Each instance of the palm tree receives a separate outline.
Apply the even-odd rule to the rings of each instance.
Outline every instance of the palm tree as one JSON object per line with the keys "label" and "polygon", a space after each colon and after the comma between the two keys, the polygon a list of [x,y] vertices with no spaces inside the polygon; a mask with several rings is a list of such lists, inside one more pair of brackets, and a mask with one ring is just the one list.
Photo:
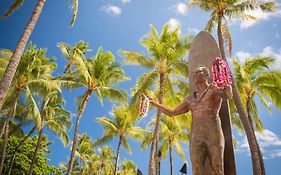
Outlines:
{"label": "palm tree", "polygon": [[[188,74],[187,70],[188,66],[186,60],[181,59],[185,54],[187,50],[190,46],[190,42],[191,38],[187,38],[181,39],[179,35],[179,29],[169,30],[169,26],[170,25],[166,24],[163,29],[161,35],[159,36],[157,31],[154,26],[151,25],[150,28],[151,32],[143,38],[140,42],[147,50],[151,57],[147,57],[146,55],[140,53],[128,51],[121,51],[121,55],[125,56],[125,61],[126,63],[138,65],[144,68],[149,69],[150,72],[145,74],[138,78],[137,82],[136,87],[133,92],[134,96],[133,96],[131,104],[133,112],[137,115],[138,104],[137,102],[139,97],[142,93],[151,92],[149,93],[156,92],[160,105],[163,101],[164,90],[170,91],[169,87],[172,87],[171,81],[172,75],[176,74],[182,76],[186,78]],[[158,109],[156,123],[154,131],[153,140],[151,147],[149,163],[149,175],[153,175],[154,160],[155,152],[158,152],[158,138],[159,124],[161,113]],[[157,166],[156,166],[156,170],[158,171]],[[158,164],[156,161],[156,165]]]}
{"label": "palm tree", "polygon": [[91,59],[81,59],[80,57],[76,57],[77,61],[75,64],[76,65],[76,69],[69,73],[61,76],[60,79],[65,80],[70,80],[86,88],[86,92],[80,97],[78,99],[79,106],[78,107],[78,113],[75,125],[75,129],[70,159],[69,161],[67,173],[69,175],[71,172],[74,160],[74,157],[77,145],[78,133],[78,129],[81,118],[86,108],[86,106],[92,94],[95,92],[99,100],[102,102],[104,97],[106,97],[110,100],[117,101],[125,103],[127,99],[125,91],[119,89],[111,86],[114,84],[128,79],[124,74],[124,70],[120,69],[120,64],[115,63],[115,59],[112,53],[108,51],[104,53],[100,47],[95,57]]}
{"label": "palm tree", "polygon": [[250,123],[254,129],[253,125],[255,122],[256,130],[261,132],[263,130],[263,126],[257,114],[257,107],[255,101],[255,97],[259,97],[261,102],[268,110],[271,114],[271,109],[266,99],[268,99],[275,105],[277,109],[281,110],[281,103],[280,99],[281,91],[280,87],[281,83],[281,72],[276,70],[268,70],[269,67],[274,64],[276,60],[271,57],[256,57],[246,60],[242,66],[237,60],[234,60],[235,76],[240,94],[241,94],[243,104],[246,108]]}
{"label": "palm tree", "polygon": [[91,159],[91,169],[93,172],[93,174],[102,175],[112,175],[114,172],[114,167],[113,160],[115,159],[114,152],[110,147],[106,146],[102,147],[104,148],[98,148],[98,154],[93,155]]}
{"label": "palm tree", "polygon": [[[40,148],[41,141],[43,134],[43,130],[44,126],[46,126],[57,135],[58,135],[61,140],[65,146],[69,142],[69,138],[67,134],[67,129],[69,129],[71,125],[70,113],[64,109],[62,105],[65,103],[60,93],[58,92],[52,92],[48,94],[45,95],[47,96],[43,98],[43,102],[41,108],[40,119],[41,117],[40,125],[38,129],[38,138],[34,153],[32,159],[30,167],[28,174],[32,175],[34,166],[36,161],[36,157],[38,152]],[[28,99],[28,106],[31,106],[36,108],[36,104],[34,100]],[[27,95],[32,98],[32,94]],[[29,103],[33,103],[34,104],[29,104]],[[39,111],[38,106],[37,108]]]}
{"label": "palm tree", "polygon": [[[263,2],[259,0],[255,0],[239,1],[238,0],[230,1],[225,0],[221,1],[211,1],[193,0],[188,2],[192,6],[198,6],[202,9],[206,11],[211,12],[211,16],[206,26],[206,30],[210,32],[213,30],[215,24],[217,23],[217,33],[219,45],[220,52],[223,59],[226,59],[225,51],[224,47],[224,43],[228,44],[230,55],[232,51],[232,41],[230,33],[228,28],[226,16],[230,18],[237,17],[246,20],[252,19],[252,20],[256,19],[254,16],[246,14],[245,11],[248,10],[260,9],[264,11],[273,11],[276,6],[274,2]],[[232,85],[233,93],[233,98],[242,123],[248,140],[251,153],[253,168],[253,174],[265,174],[263,159],[256,137],[250,124],[248,118],[247,114],[243,107],[242,101],[238,91],[237,85],[234,80]],[[227,101],[222,104],[228,109],[228,104],[226,107]],[[226,121],[222,123],[231,123]],[[229,121],[229,117],[225,119]]]}
{"label": "palm tree", "polygon": [[95,145],[98,145],[103,144],[111,140],[115,137],[119,137],[115,163],[114,170],[114,175],[117,175],[118,171],[118,165],[120,154],[120,150],[122,145],[130,154],[131,152],[131,148],[128,142],[128,138],[126,137],[131,137],[135,139],[142,139],[145,132],[142,128],[135,126],[134,125],[137,119],[137,118],[130,113],[127,107],[123,106],[115,107],[113,111],[114,116],[113,120],[110,119],[105,117],[99,118],[96,120],[103,125],[104,129],[105,129],[104,134],[100,139],[96,140]]}
{"label": "palm tree", "polygon": [[180,143],[182,142],[184,143],[188,143],[189,138],[189,134],[185,128],[178,122],[176,118],[169,118],[171,117],[165,115],[162,119],[161,122],[162,126],[162,130],[161,134],[163,138],[162,137],[163,140],[160,150],[164,159],[166,156],[167,151],[169,150],[170,168],[170,174],[173,175],[173,167],[172,148],[174,147],[176,152],[180,155],[185,162],[186,162],[186,157]]}
{"label": "palm tree", "polygon": [[[34,10],[29,21],[28,22],[23,32],[15,50],[6,68],[1,81],[0,84],[0,109],[1,109],[6,95],[18,66],[22,55],[32,32],[38,20],[46,1],[47,0],[38,0]],[[9,16],[10,15],[18,8],[23,4],[24,0],[14,0],[13,4],[10,7],[4,14],[3,16],[4,18]],[[75,20],[76,20],[78,9],[78,0],[71,0],[71,2],[73,10],[73,16],[70,25],[73,25]]]}
{"label": "palm tree", "polygon": [[73,168],[74,174],[90,174],[92,173],[92,169],[90,168],[90,164],[92,160],[92,156],[96,154],[94,154],[94,149],[92,141],[90,137],[86,134],[82,134],[79,138],[77,150],[75,153],[78,158],[74,161],[77,162],[77,167],[75,167]]}
{"label": "palm tree", "polygon": [[[175,117],[177,118],[172,118],[165,115],[161,118],[160,123],[160,127],[161,129],[159,135],[159,140],[163,143],[160,147],[161,157],[166,158],[167,153],[169,149],[170,167],[170,174],[173,174],[173,169],[172,148],[174,147],[177,153],[181,156],[184,161],[186,161],[185,155],[182,149],[181,143],[188,143],[189,137],[189,131],[191,127],[191,117],[189,113],[188,113]],[[165,92],[164,99],[164,104],[171,108],[173,108],[176,106],[188,96],[190,92],[189,84],[186,82],[178,79],[171,82],[177,86],[175,88],[171,87],[172,91],[168,92]],[[150,132],[145,136],[145,139],[143,140],[141,148],[144,149],[152,142],[153,136]],[[148,124],[148,128],[155,125],[155,120],[153,120]],[[178,89],[176,91],[173,89]]]}
{"label": "palm tree", "polygon": [[137,173],[137,168],[134,162],[130,160],[124,160],[121,164],[121,169],[119,173],[117,174],[120,175],[136,175]]}
{"label": "palm tree", "polygon": [[[22,92],[28,93],[30,88],[33,89],[36,94],[43,94],[50,90],[57,90],[59,89],[58,85],[53,82],[47,80],[51,75],[52,72],[57,66],[53,63],[54,59],[52,58],[48,58],[45,56],[46,52],[46,49],[39,49],[34,45],[30,44],[28,48],[24,53],[20,62],[19,67],[16,72],[15,78],[9,91],[9,97],[7,95],[5,108],[2,109],[2,111],[8,111],[6,119],[4,133],[3,148],[1,160],[0,165],[0,175],[2,170],[4,161],[5,159],[6,147],[8,136],[9,126],[9,122],[15,114],[17,107],[17,103],[20,96]],[[37,118],[34,114],[32,117]]]}
{"label": "palm tree", "polygon": [[64,73],[67,73],[71,71],[71,69],[75,64],[79,58],[76,57],[83,57],[86,53],[90,51],[90,49],[88,49],[88,45],[87,43],[83,41],[79,41],[78,43],[73,46],[71,46],[66,43],[61,42],[56,45],[61,49],[61,51],[66,59],[67,59],[68,63],[64,71]]}

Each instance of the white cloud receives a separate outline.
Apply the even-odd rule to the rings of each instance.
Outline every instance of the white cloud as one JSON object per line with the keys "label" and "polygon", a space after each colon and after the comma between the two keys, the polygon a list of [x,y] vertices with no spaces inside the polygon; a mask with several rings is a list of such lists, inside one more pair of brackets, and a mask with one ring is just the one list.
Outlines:
{"label": "white cloud", "polygon": [[[267,159],[272,158],[281,157],[281,138],[271,131],[266,129],[261,133],[255,133],[261,150],[265,159],[266,157]],[[238,147],[237,151],[242,152],[248,152],[249,154],[249,146],[246,137],[244,137],[244,139],[240,142],[238,142]]]}
{"label": "white cloud", "polygon": [[174,6],[175,11],[176,9],[177,14],[184,15],[186,15],[188,10],[188,6],[187,3],[183,3],[181,2],[175,5]]}
{"label": "white cloud", "polygon": [[111,16],[117,16],[121,15],[122,11],[118,6],[110,5],[105,5],[107,6],[103,6],[101,9],[106,13]]}
{"label": "white cloud", "polygon": [[275,32],[275,37],[278,39],[280,39],[280,35],[278,31],[276,34]]}
{"label": "white cloud", "polygon": [[269,46],[267,46],[267,47],[263,49],[262,53],[258,54],[261,56],[271,56],[275,58],[276,60],[275,64],[271,67],[274,69],[279,69],[280,71],[281,67],[281,49],[279,49],[279,54],[278,52],[274,52],[272,48]]}
{"label": "white cloud", "polygon": [[195,28],[189,28],[187,29],[188,33],[190,33],[194,35],[198,34],[200,31],[199,29]]}
{"label": "white cloud", "polygon": [[120,1],[124,4],[131,2],[131,0],[122,0]]}
{"label": "white cloud", "polygon": [[236,54],[237,57],[240,62],[241,63],[243,64],[247,58],[251,58],[255,56],[260,56],[264,57],[269,56],[273,57],[277,60],[276,61],[272,67],[270,68],[275,69],[279,69],[280,71],[281,67],[281,47],[278,52],[276,52],[269,46],[268,46],[264,48],[261,53],[259,53],[253,54],[248,52],[242,51],[238,51]]}
{"label": "white cloud", "polygon": [[274,12],[263,12],[260,8],[258,9],[249,11],[245,11],[245,15],[246,14],[256,17],[256,20],[240,20],[234,19],[233,21],[235,25],[238,22],[240,24],[240,28],[242,29],[246,29],[253,26],[254,25],[262,21],[268,20],[273,18],[271,17],[281,17],[281,9],[279,9]]}
{"label": "white cloud", "polygon": [[[180,21],[174,18],[172,18],[168,21],[169,27],[169,31],[173,31],[177,28],[181,29],[180,28],[181,24],[180,25]],[[180,29],[179,32],[181,33]]]}
{"label": "white cloud", "polygon": [[238,51],[236,54],[236,55],[238,58],[241,64],[242,63],[243,64],[246,60],[247,59],[251,58],[253,56],[248,52],[242,51]]}

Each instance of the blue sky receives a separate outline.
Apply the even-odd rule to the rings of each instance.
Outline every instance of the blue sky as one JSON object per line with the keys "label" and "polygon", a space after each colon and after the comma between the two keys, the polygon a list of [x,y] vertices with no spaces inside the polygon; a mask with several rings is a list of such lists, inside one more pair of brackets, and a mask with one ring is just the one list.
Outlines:
{"label": "blue sky", "polygon": [[[124,49],[146,53],[144,48],[139,44],[139,40],[149,31],[149,24],[153,24],[160,32],[165,23],[169,22],[174,27],[179,26],[183,35],[194,35],[203,29],[209,17],[208,13],[204,12],[197,8],[191,8],[187,6],[183,0],[80,0],[78,16],[74,27],[68,27],[72,14],[66,1],[55,1],[47,0],[46,4],[30,40],[39,46],[48,48],[47,55],[57,57],[58,69],[56,74],[60,74],[64,70],[65,62],[61,52],[56,46],[58,42],[65,42],[70,44],[74,44],[81,40],[87,41],[93,51],[87,55],[90,56],[95,55],[97,48],[102,47],[105,51],[109,50],[113,52],[119,62],[123,62],[118,53],[119,50]],[[281,12],[280,1],[277,1],[278,5],[277,11],[273,13],[264,13],[258,10],[252,13],[260,19],[256,22],[246,21],[242,21],[235,19],[229,23],[233,41],[233,54],[242,62],[247,58],[257,55],[275,56],[277,60],[276,64],[270,69],[281,69]],[[281,113],[273,107],[272,116],[259,103],[259,115],[264,125],[265,129],[264,133],[257,135],[265,160],[265,164],[266,170],[269,175],[279,174],[281,159]],[[0,48],[15,49],[23,29],[30,16],[35,5],[36,1],[26,1],[20,9],[7,19],[0,21]],[[103,116],[110,116],[112,104],[106,101],[102,107],[94,95],[88,105],[80,124],[79,133],[86,133],[94,139],[99,138],[102,134],[102,128],[97,123],[95,118]],[[251,174],[252,168],[248,149],[244,134],[238,132],[234,127],[233,132],[238,141],[238,146],[235,152],[236,157],[237,171],[239,175],[244,175]],[[133,151],[131,155],[127,154],[123,149],[121,152],[121,160],[128,159],[132,159],[143,172],[147,174],[149,155],[149,150],[141,151],[139,142],[134,141],[130,141]],[[59,140],[51,133],[47,131],[50,140],[54,142],[51,147],[52,153],[49,157],[50,163],[58,166],[59,163],[68,160],[70,154],[70,150],[69,146],[65,148]],[[146,71],[135,66],[124,65],[123,67],[131,80],[120,84],[117,86],[128,90],[134,86],[137,77]],[[66,108],[73,112],[73,121],[76,116],[75,98],[83,93],[85,89],[78,89],[70,92],[65,91],[64,96],[67,102]],[[179,174],[178,171],[184,162],[180,158],[174,154],[175,174]],[[169,164],[168,159],[162,161],[162,174],[168,174],[169,168]],[[139,126],[145,126],[152,117],[153,113],[149,113],[147,117],[139,121]],[[10,2],[1,0],[0,11],[1,15],[8,7]],[[188,163],[190,164],[188,145],[184,145],[185,152],[188,158]],[[114,140],[109,144],[116,150],[118,140]],[[73,138],[73,126],[69,133],[71,138]],[[188,171],[191,175],[191,167],[189,166]]]}

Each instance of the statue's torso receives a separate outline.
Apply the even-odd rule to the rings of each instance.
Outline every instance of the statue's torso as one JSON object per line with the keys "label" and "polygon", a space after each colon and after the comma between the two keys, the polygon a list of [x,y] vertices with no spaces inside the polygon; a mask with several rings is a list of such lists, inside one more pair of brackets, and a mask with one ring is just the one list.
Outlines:
{"label": "statue's torso", "polygon": [[195,96],[193,94],[188,97],[188,100],[190,104],[190,110],[192,114],[192,118],[195,120],[198,118],[213,117],[218,116],[218,114],[220,107],[222,99],[217,95],[215,91],[217,90],[216,87],[211,87],[206,93],[201,100],[200,97],[203,94],[199,94],[197,98],[195,98]]}

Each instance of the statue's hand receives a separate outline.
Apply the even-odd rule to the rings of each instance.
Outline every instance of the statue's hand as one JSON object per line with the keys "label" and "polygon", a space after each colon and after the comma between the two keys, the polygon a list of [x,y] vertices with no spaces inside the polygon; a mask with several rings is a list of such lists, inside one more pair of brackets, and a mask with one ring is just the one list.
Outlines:
{"label": "statue's hand", "polygon": [[150,96],[146,94],[142,93],[141,98],[148,98],[149,100],[149,102],[154,102],[153,98]]}

